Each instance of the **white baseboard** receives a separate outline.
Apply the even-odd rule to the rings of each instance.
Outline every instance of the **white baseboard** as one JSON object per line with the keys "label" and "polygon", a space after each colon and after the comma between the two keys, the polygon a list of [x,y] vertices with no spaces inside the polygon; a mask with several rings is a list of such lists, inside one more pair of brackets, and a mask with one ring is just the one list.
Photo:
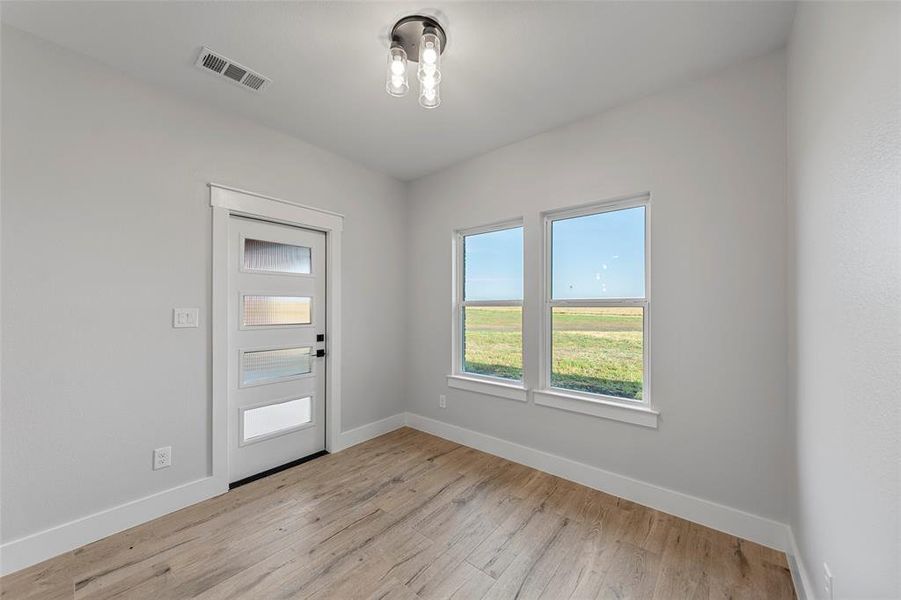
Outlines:
{"label": "white baseboard", "polygon": [[789,528],[788,535],[789,549],[786,550],[792,577],[798,600],[813,600],[817,597],[812,586],[793,532]]}
{"label": "white baseboard", "polygon": [[335,452],[342,450],[385,434],[402,427],[405,425],[406,417],[406,413],[398,413],[398,414],[346,431],[340,433],[338,443],[338,448],[331,450]]}
{"label": "white baseboard", "polygon": [[[111,535],[228,491],[227,482],[207,477],[74,520],[0,545],[0,576],[14,572]],[[405,413],[395,415],[339,434],[338,447],[331,451],[339,451],[405,426]]]}
{"label": "white baseboard", "polygon": [[[799,595],[803,589],[809,598],[814,598],[791,531],[784,524],[705,500],[623,476],[572,460],[412,413],[402,413],[340,433],[338,451],[382,435],[406,425],[582,484],[704,525],[734,535],[789,553]],[[68,551],[228,491],[227,484],[212,477],[208,477],[107,509],[4,544],[0,548],[0,575],[5,575],[38,563]]]}
{"label": "white baseboard", "polygon": [[74,520],[3,544],[0,548],[0,575],[5,575],[38,563],[97,540],[226,492],[228,488],[227,483],[212,477],[206,477]]}
{"label": "white baseboard", "polygon": [[685,519],[739,537],[785,552],[789,551],[789,529],[785,524],[706,500],[624,476],[582,463],[461,427],[408,412],[406,422],[410,427],[498,456]]}

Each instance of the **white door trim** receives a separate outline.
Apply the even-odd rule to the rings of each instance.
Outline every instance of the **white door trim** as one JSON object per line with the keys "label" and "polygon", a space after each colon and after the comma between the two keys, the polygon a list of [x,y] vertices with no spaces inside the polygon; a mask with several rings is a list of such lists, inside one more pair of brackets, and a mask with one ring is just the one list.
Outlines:
{"label": "white door trim", "polygon": [[228,455],[228,297],[228,222],[231,215],[260,218],[266,220],[326,232],[326,345],[328,356],[326,363],[326,450],[333,452],[339,450],[341,426],[341,346],[341,239],[344,217],[340,214],[210,182],[210,204],[212,208],[212,384],[212,477],[227,488],[229,476]]}

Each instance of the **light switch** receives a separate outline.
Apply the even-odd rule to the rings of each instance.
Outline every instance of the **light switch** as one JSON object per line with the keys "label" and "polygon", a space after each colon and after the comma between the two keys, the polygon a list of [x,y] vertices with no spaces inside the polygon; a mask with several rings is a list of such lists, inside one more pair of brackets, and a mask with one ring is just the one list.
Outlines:
{"label": "light switch", "polygon": [[197,328],[199,324],[199,308],[173,308],[173,328]]}

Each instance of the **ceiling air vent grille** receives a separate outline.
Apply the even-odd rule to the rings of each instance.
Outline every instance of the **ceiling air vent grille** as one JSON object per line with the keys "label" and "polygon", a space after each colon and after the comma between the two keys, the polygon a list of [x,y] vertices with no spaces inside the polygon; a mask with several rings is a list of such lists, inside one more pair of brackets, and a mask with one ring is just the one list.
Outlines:
{"label": "ceiling air vent grille", "polygon": [[259,90],[267,81],[266,79],[257,75],[252,73],[248,73],[243,82],[243,84],[255,90]]}
{"label": "ceiling air vent grille", "polygon": [[194,65],[205,70],[210,71],[243,87],[255,91],[261,91],[271,83],[270,79],[243,66],[207,48],[203,47]]}
{"label": "ceiling air vent grille", "polygon": [[203,57],[202,66],[212,70],[218,73],[221,73],[227,63],[225,60],[211,53],[208,53]]}

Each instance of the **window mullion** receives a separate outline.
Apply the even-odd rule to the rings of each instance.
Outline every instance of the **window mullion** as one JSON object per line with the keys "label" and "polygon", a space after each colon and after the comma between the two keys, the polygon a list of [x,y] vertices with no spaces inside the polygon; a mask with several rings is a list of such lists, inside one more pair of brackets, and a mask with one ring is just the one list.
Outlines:
{"label": "window mullion", "polygon": [[523,307],[523,300],[463,300],[460,305],[464,307]]}
{"label": "window mullion", "polygon": [[630,306],[644,306],[648,303],[646,298],[627,298],[623,299],[550,299],[547,304],[550,307],[564,307],[568,306],[579,307],[607,307]]}

